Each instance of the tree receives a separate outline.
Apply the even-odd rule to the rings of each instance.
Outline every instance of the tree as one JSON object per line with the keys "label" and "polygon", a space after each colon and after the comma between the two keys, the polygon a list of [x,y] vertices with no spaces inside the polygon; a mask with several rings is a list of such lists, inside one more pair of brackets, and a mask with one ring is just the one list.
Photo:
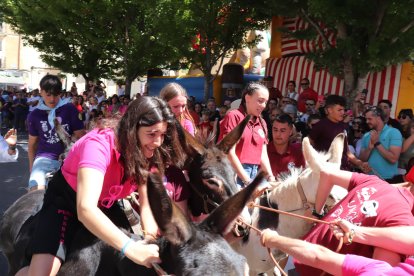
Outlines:
{"label": "tree", "polygon": [[114,68],[111,64],[111,60],[107,54],[107,45],[106,40],[102,33],[97,32],[92,35],[87,31],[92,29],[95,22],[94,18],[90,16],[93,13],[91,8],[83,2],[65,1],[67,2],[42,0],[33,1],[17,0],[6,0],[0,6],[5,21],[11,25],[18,33],[22,34],[25,42],[36,48],[42,53],[41,57],[44,62],[63,71],[77,75],[82,75],[86,81],[101,78],[108,78],[112,76],[111,72]]}
{"label": "tree", "polygon": [[262,30],[268,27],[269,17],[265,20],[254,13],[255,9],[251,7],[239,5],[239,1],[223,0],[187,0],[185,1],[176,1],[182,3],[177,5],[178,10],[170,20],[174,20],[185,38],[184,43],[188,38],[192,43],[192,48],[190,45],[180,48],[183,57],[196,66],[204,73],[205,82],[204,87],[204,99],[207,100],[210,95],[210,87],[218,73],[211,70],[215,64],[219,64],[218,70],[220,70],[224,58],[232,50],[239,49],[246,45],[246,33],[251,30]]}
{"label": "tree", "polygon": [[42,57],[45,62],[69,73],[80,74],[87,80],[91,79],[108,78],[124,79],[126,86],[126,94],[130,94],[131,82],[139,76],[145,75],[149,68],[159,67],[169,64],[169,60],[177,60],[177,47],[172,47],[166,42],[172,34],[163,32],[164,27],[157,16],[169,14],[174,7],[162,0],[148,1],[109,0],[95,1],[91,0],[87,1],[68,0],[64,1],[38,0],[6,0],[1,6],[6,21],[12,25],[19,33],[23,34],[25,40],[43,53]]}
{"label": "tree", "polygon": [[[306,38],[315,39],[318,34],[323,39],[323,47],[317,51],[307,55],[311,59],[320,67],[328,69],[332,74],[344,78],[345,88],[345,95],[349,96],[365,87],[368,73],[372,71],[378,71],[389,65],[405,62],[414,51],[414,1],[410,0],[393,1],[385,0],[353,0],[343,1],[321,0],[303,0],[288,2],[280,0],[260,1],[242,0],[243,4],[258,6],[262,15],[300,16],[312,26],[307,30],[290,34],[294,37],[301,39]],[[325,27],[336,31],[336,39],[334,43],[327,38],[326,33],[321,26],[321,21]]]}

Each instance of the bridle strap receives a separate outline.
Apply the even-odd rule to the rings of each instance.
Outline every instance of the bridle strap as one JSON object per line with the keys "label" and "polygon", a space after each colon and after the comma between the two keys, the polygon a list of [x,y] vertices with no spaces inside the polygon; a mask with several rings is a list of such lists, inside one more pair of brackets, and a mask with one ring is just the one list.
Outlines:
{"label": "bridle strap", "polygon": [[195,193],[201,198],[202,198],[203,202],[203,207],[206,214],[209,214],[210,212],[208,208],[208,204],[209,204],[213,207],[216,208],[220,205],[207,196],[209,195],[203,194],[197,189],[197,188],[192,185],[190,185],[190,186]]}
{"label": "bridle strap", "polygon": [[300,175],[298,178],[298,182],[297,189],[299,193],[302,203],[303,208],[304,207],[309,203],[305,194],[300,180]]}

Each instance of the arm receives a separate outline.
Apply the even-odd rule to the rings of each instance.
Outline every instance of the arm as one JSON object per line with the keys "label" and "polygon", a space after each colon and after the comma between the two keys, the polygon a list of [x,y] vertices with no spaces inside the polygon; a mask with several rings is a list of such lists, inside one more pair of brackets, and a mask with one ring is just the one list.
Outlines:
{"label": "arm", "polygon": [[0,162],[13,162],[17,160],[18,156],[18,150],[15,148],[17,143],[16,130],[12,129],[5,134],[4,139],[0,134]]}
{"label": "arm", "polygon": [[383,158],[387,160],[390,163],[397,163],[401,152],[402,139],[401,135],[397,130],[393,129],[396,133],[393,132],[389,135],[393,135],[390,138],[392,142],[395,141],[399,141],[392,144],[391,144],[389,149],[387,149],[381,144],[377,145],[376,147],[374,145],[380,141],[378,132],[374,130],[371,130],[370,135],[371,135],[369,144],[368,148],[372,150],[375,148]]}
{"label": "arm", "polygon": [[158,253],[158,246],[145,244],[141,241],[135,242],[130,242],[126,248],[125,246],[130,239],[130,238],[117,227],[112,222],[97,206],[100,194],[102,189],[104,177],[103,173],[95,169],[87,168],[80,168],[78,172],[78,181],[76,199],[77,212],[79,220],[84,224],[86,228],[99,238],[113,247],[118,250],[124,249],[127,257],[136,263],[150,267],[152,262],[159,262]]}
{"label": "arm", "polygon": [[138,186],[139,201],[140,207],[140,214],[142,221],[142,227],[149,236],[156,237],[158,232],[158,226],[154,218],[149,204],[147,190],[147,186],[146,184],[142,184]]}
{"label": "arm", "polygon": [[323,166],[320,173],[320,177],[319,184],[316,196],[315,205],[315,210],[320,214],[333,187],[333,185],[337,185],[342,187],[348,189],[349,184],[352,176],[352,172],[336,169],[331,166]]}
{"label": "arm", "polygon": [[11,129],[5,134],[4,139],[8,147],[7,151],[9,156],[13,157],[10,159],[16,160],[18,155],[18,152],[16,148],[17,140],[17,133],[16,129]]}
{"label": "arm", "polygon": [[388,263],[392,266],[396,266],[397,264],[401,262],[401,257],[398,253],[379,247],[375,247],[374,250],[372,258],[378,260],[384,261]]}
{"label": "arm", "polygon": [[399,157],[401,152],[401,147],[397,146],[389,146],[391,147],[387,150],[382,144],[379,144],[376,148],[382,157],[388,161],[390,163],[394,163],[398,162]]}
{"label": "arm", "polygon": [[403,141],[402,150],[401,148],[401,153],[403,153],[407,151],[410,146],[414,143],[414,134],[410,134],[412,135],[408,137],[408,138]]}
{"label": "arm", "polygon": [[369,165],[368,162],[363,162],[363,161],[358,159],[353,153],[348,150],[347,153],[348,160],[349,160],[351,164],[355,166],[355,167],[361,169],[364,173],[368,173],[372,170],[371,169]]}
{"label": "arm", "polygon": [[246,181],[250,181],[250,178],[246,173],[235,151],[236,145],[234,145],[230,150],[228,156],[230,162],[236,172],[237,175],[241,180]]}
{"label": "arm", "polygon": [[341,220],[336,223],[343,231],[343,232],[347,233],[354,229],[355,233],[353,241],[363,244],[379,247],[402,254],[409,255],[414,255],[414,235],[411,234],[414,233],[414,226],[401,226],[379,227],[372,227],[356,226],[345,220]]}
{"label": "arm", "polygon": [[[370,139],[367,145],[366,141],[362,140],[361,150],[360,152],[359,159],[363,162],[367,162],[370,156],[371,152],[374,147],[373,148],[373,144]],[[364,136],[362,139],[363,139],[366,137]]]}
{"label": "arm", "polygon": [[260,167],[268,176],[268,181],[274,181],[275,179],[275,178],[271,169],[270,162],[268,156],[267,150],[267,146],[265,143],[262,148],[261,159]]}
{"label": "arm", "polygon": [[345,259],[345,255],[336,253],[322,246],[316,244],[312,244],[298,239],[293,239],[278,235],[277,232],[266,228],[262,233],[261,238],[262,245],[269,248],[276,248],[290,255],[303,264],[314,267],[334,275],[342,275],[342,265]]}
{"label": "arm", "polygon": [[73,135],[77,141],[79,139],[86,134],[86,131],[83,129],[75,131],[74,131]]}
{"label": "arm", "polygon": [[31,172],[35,157],[39,140],[39,137],[37,136],[33,136],[29,134],[28,145],[28,151],[29,167],[29,171]]}

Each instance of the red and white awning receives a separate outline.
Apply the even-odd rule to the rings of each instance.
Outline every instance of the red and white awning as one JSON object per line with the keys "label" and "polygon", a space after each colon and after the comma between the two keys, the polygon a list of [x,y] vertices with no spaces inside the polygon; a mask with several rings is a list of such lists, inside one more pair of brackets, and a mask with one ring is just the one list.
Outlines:
{"label": "red and white awning", "polygon": [[[265,76],[273,76],[273,86],[279,89],[285,95],[288,81],[292,80],[295,81],[299,94],[301,91],[300,80],[306,76],[310,81],[310,87],[314,89],[318,94],[325,95],[334,94],[339,95],[343,95],[344,89],[344,84],[343,80],[331,75],[327,70],[323,70],[317,71],[314,67],[314,62],[305,58],[304,56],[293,56],[295,57],[273,58],[267,59]],[[401,73],[401,64],[397,65],[389,66],[380,72],[369,73],[367,84],[368,93],[367,98],[367,102],[375,105],[382,99],[388,99],[393,103],[392,114],[395,114],[395,107],[397,102]]]}

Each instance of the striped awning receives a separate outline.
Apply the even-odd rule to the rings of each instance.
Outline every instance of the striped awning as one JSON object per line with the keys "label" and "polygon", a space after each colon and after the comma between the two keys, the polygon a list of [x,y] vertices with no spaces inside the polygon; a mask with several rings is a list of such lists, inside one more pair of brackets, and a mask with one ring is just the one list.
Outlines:
{"label": "striped awning", "polygon": [[[302,40],[294,38],[289,33],[294,33],[298,31],[303,31],[311,28],[310,24],[305,20],[300,17],[293,18],[283,18],[283,26],[288,32],[282,33],[282,56],[285,57],[295,55],[299,55],[309,53],[323,48],[323,41],[322,36],[318,34],[315,39],[309,40]],[[336,42],[336,36],[335,31],[328,28],[321,22],[317,22],[319,25],[321,30],[331,45],[335,46]]]}
{"label": "striped awning", "polygon": [[[310,81],[310,87],[314,89],[319,94],[323,95],[330,94],[343,95],[344,91],[344,84],[343,80],[331,75],[328,71],[324,70],[317,71],[314,67],[314,62],[305,58],[304,56],[293,56],[295,57],[273,58],[267,59],[265,76],[273,76],[273,87],[278,88],[285,95],[288,81],[293,80],[297,84],[298,92],[302,92],[299,83],[302,78],[307,77]],[[401,64],[387,67],[383,71],[379,72],[370,73],[368,77],[367,84],[368,93],[367,98],[367,102],[375,105],[382,99],[388,99],[393,103],[392,114],[395,114],[395,109],[397,101],[401,74]]]}

